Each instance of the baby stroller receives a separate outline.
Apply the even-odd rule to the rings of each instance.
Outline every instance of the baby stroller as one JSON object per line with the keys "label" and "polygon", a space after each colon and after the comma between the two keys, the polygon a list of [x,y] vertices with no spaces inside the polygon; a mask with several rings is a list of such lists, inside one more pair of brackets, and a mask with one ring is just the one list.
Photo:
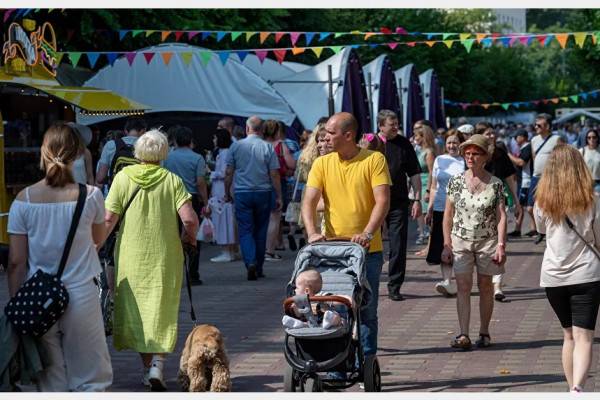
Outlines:
{"label": "baby stroller", "polygon": [[[285,357],[288,364],[284,373],[284,391],[289,392],[316,392],[331,388],[338,389],[348,388],[359,382],[364,382],[365,392],[377,392],[381,390],[381,375],[378,361],[375,355],[364,356],[360,338],[360,306],[370,299],[371,292],[364,267],[366,253],[362,246],[346,241],[311,243],[299,251],[292,276],[287,286],[287,298],[284,302],[284,312],[293,317],[292,305],[303,307],[302,302],[306,302],[307,296],[295,296],[295,282],[297,275],[310,267],[317,269],[321,274],[323,282],[322,291],[326,296],[308,296],[308,303],[333,302],[344,320],[343,324],[327,329],[313,323],[307,327],[293,328],[285,328]],[[339,376],[346,376],[341,380],[336,376],[331,377],[334,372]]]}

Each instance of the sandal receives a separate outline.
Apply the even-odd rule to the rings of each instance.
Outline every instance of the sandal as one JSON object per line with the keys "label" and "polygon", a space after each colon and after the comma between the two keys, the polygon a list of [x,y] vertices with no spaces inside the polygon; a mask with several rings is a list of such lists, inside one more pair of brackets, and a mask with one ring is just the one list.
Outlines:
{"label": "sandal", "polygon": [[491,338],[489,334],[479,333],[479,338],[476,342],[476,346],[479,348],[487,348],[491,346],[492,345],[491,340]]}
{"label": "sandal", "polygon": [[456,348],[464,350],[470,350],[472,345],[471,341],[468,335],[462,334],[461,334],[457,336],[451,341],[451,346],[452,348]]}

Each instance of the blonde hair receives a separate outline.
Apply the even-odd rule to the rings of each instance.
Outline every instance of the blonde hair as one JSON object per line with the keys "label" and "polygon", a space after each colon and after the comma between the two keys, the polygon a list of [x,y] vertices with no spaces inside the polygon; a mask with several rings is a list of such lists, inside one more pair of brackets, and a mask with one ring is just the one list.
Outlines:
{"label": "blonde hair", "polygon": [[164,160],[167,158],[169,149],[166,135],[158,129],[154,129],[145,133],[135,142],[134,149],[134,157],[141,161],[152,162],[156,162]]}
{"label": "blonde hair", "polygon": [[[313,130],[305,146],[302,150],[298,160],[299,170],[305,171],[306,175],[308,175],[308,172],[311,168],[313,163],[319,155],[317,144],[318,135],[324,132],[325,127],[325,123],[318,123]],[[306,177],[300,180],[306,181]]]}
{"label": "blonde hair", "polygon": [[[535,196],[538,207],[551,219],[554,224],[558,224],[568,214],[582,214],[591,208],[594,204],[593,180],[589,169],[579,151],[570,145],[560,144],[554,148],[547,161],[537,187]],[[574,189],[573,183],[577,183],[577,189]],[[565,190],[572,187],[572,190]]]}
{"label": "blonde hair", "polygon": [[413,134],[417,135],[417,134],[423,137],[423,141],[421,145],[421,149],[428,149],[432,151],[435,156],[437,154],[433,131],[430,127],[426,125],[422,125],[414,130]]}
{"label": "blonde hair", "polygon": [[68,125],[62,121],[53,123],[47,130],[44,135],[41,151],[40,168],[45,171],[45,180],[48,185],[52,187],[63,187],[67,184],[75,182],[73,176],[70,165],[78,157],[81,139],[77,133]]}

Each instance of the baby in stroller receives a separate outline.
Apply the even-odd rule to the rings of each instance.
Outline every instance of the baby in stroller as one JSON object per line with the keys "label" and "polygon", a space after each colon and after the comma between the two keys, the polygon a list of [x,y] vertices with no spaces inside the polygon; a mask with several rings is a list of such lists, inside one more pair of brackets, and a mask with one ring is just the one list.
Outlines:
{"label": "baby in stroller", "polygon": [[[294,328],[308,327],[315,323],[315,315],[316,317],[316,322],[321,324],[323,328],[327,329],[341,325],[344,321],[335,307],[340,305],[336,302],[311,304],[307,298],[306,307],[299,308],[295,303],[291,305],[290,309],[297,319],[285,314],[282,319],[283,327]],[[307,295],[309,299],[312,296],[326,296],[331,294],[321,292],[323,283],[321,274],[314,267],[310,267],[297,275],[295,282],[295,292],[296,296]],[[351,300],[349,296],[343,296]]]}

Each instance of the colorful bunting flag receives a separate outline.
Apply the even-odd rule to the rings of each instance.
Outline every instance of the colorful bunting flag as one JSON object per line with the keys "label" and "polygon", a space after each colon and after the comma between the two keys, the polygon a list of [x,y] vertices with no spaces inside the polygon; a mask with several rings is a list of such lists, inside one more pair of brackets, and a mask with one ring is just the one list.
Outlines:
{"label": "colorful bunting flag", "polygon": [[148,37],[157,31],[155,30],[148,30],[146,31],[145,32],[145,36]]}
{"label": "colorful bunting flag", "polygon": [[160,53],[164,64],[167,66],[168,66],[172,58],[173,54],[173,52],[164,52]]}
{"label": "colorful bunting flag", "polygon": [[219,58],[223,66],[224,65],[225,65],[229,57],[230,52],[222,51],[218,53]]}
{"label": "colorful bunting flag", "polygon": [[459,38],[461,42],[465,40],[470,38],[471,34],[469,33],[461,33],[460,35],[459,33]]}
{"label": "colorful bunting flag", "polygon": [[335,53],[333,54],[338,54],[343,48],[343,46],[331,46],[330,49]]}
{"label": "colorful bunting flag", "polygon": [[191,52],[180,52],[182,53],[178,53],[184,65],[189,66],[191,63],[193,57],[193,53]]}
{"label": "colorful bunting flag", "polygon": [[256,32],[245,32],[245,37],[247,42],[249,42],[252,37],[258,33]]}
{"label": "colorful bunting flag", "polygon": [[371,32],[369,32],[365,34],[364,39],[364,40],[368,40],[371,37],[375,35],[375,33]]}
{"label": "colorful bunting flag", "polygon": [[569,34],[556,34],[555,36],[561,47],[562,48],[564,49],[566,45],[567,41],[569,37]]}
{"label": "colorful bunting flag", "polygon": [[315,33],[313,32],[306,32],[305,35],[306,46],[309,46],[315,36]]}
{"label": "colorful bunting flag", "polygon": [[448,48],[450,49],[452,46],[454,42],[454,40],[444,40],[443,42],[447,47]]}
{"label": "colorful bunting flag", "polygon": [[162,31],[161,34],[161,41],[164,42],[171,33],[171,31]]}
{"label": "colorful bunting flag", "polygon": [[388,43],[388,47],[393,50],[398,46],[398,43],[396,42],[390,42],[392,43]]}
{"label": "colorful bunting flag", "polygon": [[142,33],[147,32],[144,30],[132,30],[132,37],[135,37]]}
{"label": "colorful bunting flag", "polygon": [[183,31],[176,31],[175,34],[175,41],[179,41],[185,32]]}
{"label": "colorful bunting flag", "polygon": [[260,43],[262,44],[264,43],[266,39],[270,36],[271,33],[269,32],[261,32],[259,33]]}
{"label": "colorful bunting flag", "polygon": [[336,39],[340,37],[345,35],[347,33],[337,32],[335,33],[334,34],[334,39]]}
{"label": "colorful bunting flag", "polygon": [[90,65],[90,67],[92,70],[95,66],[97,62],[100,55],[100,53],[88,53],[86,54]]}
{"label": "colorful bunting flag", "polygon": [[109,65],[113,66],[114,64],[114,63],[118,57],[118,53],[107,53],[106,55]]}
{"label": "colorful bunting flag", "polygon": [[238,56],[241,62],[243,63],[245,59],[249,53],[248,51],[237,51],[236,53]]}
{"label": "colorful bunting flag", "polygon": [[72,66],[75,67],[77,66],[82,55],[82,53],[80,52],[69,52],[69,58],[71,61]]}
{"label": "colorful bunting flag", "polygon": [[218,31],[216,37],[217,42],[219,42],[229,33],[224,31]]}
{"label": "colorful bunting flag", "polygon": [[300,32],[291,32],[290,34],[290,38],[292,46],[295,46],[299,38],[302,33]]}
{"label": "colorful bunting flag", "polygon": [[199,54],[200,59],[203,66],[206,66],[210,61],[212,59],[213,53],[209,51],[200,51]]}
{"label": "colorful bunting flag", "polygon": [[318,59],[320,56],[323,50],[323,47],[313,47],[311,49]]}
{"label": "colorful bunting flag", "polygon": [[119,33],[119,40],[122,41],[128,32],[131,32],[127,30],[120,30]]}
{"label": "colorful bunting flag", "polygon": [[15,10],[16,9],[9,9],[4,12],[3,22],[6,23],[10,16]]}
{"label": "colorful bunting flag", "polygon": [[284,61],[287,50],[283,49],[281,50],[273,50],[273,52],[277,60],[280,64]]}
{"label": "colorful bunting flag", "polygon": [[212,36],[212,32],[211,32],[203,31],[205,32],[201,32],[201,40],[204,41],[210,37]]}
{"label": "colorful bunting flag", "polygon": [[584,45],[585,41],[587,37],[587,33],[583,32],[578,32],[573,34],[575,41],[576,45],[580,47],[581,49]]}
{"label": "colorful bunting flag", "polygon": [[329,32],[321,32],[319,35],[319,41],[322,41],[331,35],[331,33]]}
{"label": "colorful bunting flag", "polygon": [[571,95],[573,96],[569,96],[569,99],[573,101],[574,103],[578,103],[579,97],[578,95]]}
{"label": "colorful bunting flag", "polygon": [[137,54],[136,52],[127,52],[125,55],[126,58],[128,62],[129,66],[131,66]]}
{"label": "colorful bunting flag", "polygon": [[190,41],[201,32],[199,31],[189,31],[187,32],[188,36],[188,40]]}
{"label": "colorful bunting flag", "polygon": [[261,63],[263,63],[268,54],[268,51],[261,50],[259,51],[255,51],[255,54],[258,58]]}
{"label": "colorful bunting flag", "polygon": [[427,41],[425,43],[430,47],[432,47],[438,42],[434,41]]}
{"label": "colorful bunting flag", "polygon": [[237,31],[235,32],[231,32],[231,38],[232,42],[239,38],[242,34],[242,32]]}
{"label": "colorful bunting flag", "polygon": [[291,50],[293,55],[297,55],[305,52],[305,48],[303,48],[293,47]]}
{"label": "colorful bunting flag", "polygon": [[149,65],[153,58],[155,54],[155,52],[143,52],[143,55],[146,61],[147,65]]}
{"label": "colorful bunting flag", "polygon": [[276,44],[279,43],[279,42],[284,35],[286,35],[286,33],[282,32],[275,32],[275,42]]}

